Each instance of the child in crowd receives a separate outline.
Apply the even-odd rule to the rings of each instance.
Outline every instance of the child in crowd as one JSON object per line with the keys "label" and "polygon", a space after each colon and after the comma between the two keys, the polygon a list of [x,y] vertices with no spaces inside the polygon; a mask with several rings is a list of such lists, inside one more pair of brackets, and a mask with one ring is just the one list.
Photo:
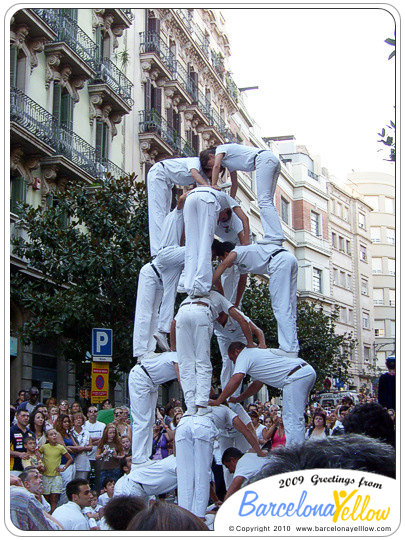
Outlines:
{"label": "child in crowd", "polygon": [[98,495],[96,491],[91,492],[92,497],[90,502],[90,506],[83,508],[82,513],[88,518],[90,530],[100,530],[99,523],[102,516],[100,510],[103,506],[99,504]]}
{"label": "child in crowd", "polygon": [[114,495],[114,491],[115,483],[114,479],[111,477],[106,477],[102,485],[103,489],[105,490],[103,494],[101,495],[100,496],[98,500],[99,504],[103,507],[111,500]]}
{"label": "child in crowd", "polygon": [[[45,468],[43,476],[44,496],[51,506],[51,513],[56,509],[62,489],[62,478],[60,473],[64,471],[73,461],[72,457],[64,446],[57,443],[58,437],[58,432],[54,429],[50,429],[46,433],[47,442],[39,448],[39,452],[42,454]],[[66,464],[61,467],[61,460],[63,454],[67,459]]]}
{"label": "child in crowd", "polygon": [[28,436],[24,441],[24,447],[29,458],[22,459],[22,464],[24,469],[33,466],[37,468],[39,472],[43,473],[45,469],[40,452],[36,447],[36,439],[32,436]]}

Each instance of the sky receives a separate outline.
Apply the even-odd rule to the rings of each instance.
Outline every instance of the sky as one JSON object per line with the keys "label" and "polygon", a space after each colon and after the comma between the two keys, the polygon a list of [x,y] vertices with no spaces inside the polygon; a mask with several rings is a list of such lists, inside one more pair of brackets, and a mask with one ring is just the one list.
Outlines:
{"label": "sky", "polygon": [[378,134],[395,116],[395,59],[387,60],[394,47],[384,43],[385,39],[394,37],[395,21],[390,12],[380,8],[260,8],[223,8],[231,49],[230,65],[234,80],[239,87],[259,85],[259,90],[245,91],[245,102],[248,110],[260,127],[259,133],[264,136],[294,135],[297,143],[305,145],[312,156],[320,156],[322,163],[340,184],[345,181],[347,173],[353,171],[369,171],[394,173],[394,165],[383,160],[387,155],[387,148],[378,143]]}

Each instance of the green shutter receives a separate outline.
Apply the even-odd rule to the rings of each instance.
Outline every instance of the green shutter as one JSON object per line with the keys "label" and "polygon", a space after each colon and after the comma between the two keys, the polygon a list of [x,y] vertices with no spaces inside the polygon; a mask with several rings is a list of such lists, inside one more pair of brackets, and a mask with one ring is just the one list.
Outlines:
{"label": "green shutter", "polygon": [[62,89],[61,87],[58,83],[54,82],[53,93],[53,115],[56,119],[58,123],[61,121],[61,103]]}
{"label": "green shutter", "polygon": [[10,208],[12,213],[17,213],[17,203],[26,203],[26,181],[24,177],[20,176],[16,177],[11,177],[11,195]]}
{"label": "green shutter", "polygon": [[61,123],[69,129],[72,130],[73,126],[73,108],[74,104],[72,96],[68,92],[64,92],[61,96],[61,106],[60,119]]}
{"label": "green shutter", "polygon": [[10,82],[11,88],[16,87],[17,85],[17,71],[18,55],[18,51],[17,47],[11,45],[10,50]]}

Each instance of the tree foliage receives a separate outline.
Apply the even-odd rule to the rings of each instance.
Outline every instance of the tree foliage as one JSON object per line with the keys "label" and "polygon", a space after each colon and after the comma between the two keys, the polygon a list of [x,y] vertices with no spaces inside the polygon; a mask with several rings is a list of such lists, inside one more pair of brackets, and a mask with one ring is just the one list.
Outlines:
{"label": "tree foliage", "polygon": [[[338,310],[334,310],[331,314],[326,313],[322,306],[314,302],[300,301],[297,308],[297,327],[300,350],[299,356],[310,364],[317,373],[316,388],[321,390],[325,377],[339,377],[343,382],[348,380],[349,353],[354,346],[354,341],[350,334],[340,335],[336,333],[335,323],[338,317]],[[242,311],[251,318],[253,322],[259,326],[265,334],[267,346],[271,348],[278,348],[277,326],[272,307],[267,283],[258,282],[254,279],[250,279],[243,298]]]}
{"label": "tree foliage", "polygon": [[22,338],[27,342],[45,338],[58,338],[61,353],[65,359],[73,361],[76,365],[78,375],[89,369],[83,362],[91,346],[91,329],[95,327],[113,328],[114,341],[111,377],[114,382],[117,372],[128,371],[132,363],[132,332],[138,275],[141,268],[149,258],[147,212],[145,185],[137,182],[134,175],[117,179],[108,175],[104,181],[90,186],[80,182],[68,184],[65,188],[55,192],[54,203],[51,208],[34,208],[28,205],[20,206],[18,226],[24,228],[28,235],[28,242],[18,237],[13,242],[14,253],[26,259],[30,266],[41,272],[45,279],[36,279],[19,272],[13,274],[11,280],[11,296],[30,313],[30,317],[20,330]]}
{"label": "tree foliage", "polygon": [[[387,130],[383,127],[380,133],[377,134],[382,138],[377,141],[383,144],[389,148],[389,157],[384,160],[389,161],[396,162],[396,154],[395,131],[395,123],[390,120],[390,124],[386,126]],[[387,38],[384,42],[394,47],[394,50],[389,54],[388,60],[392,59],[396,53],[395,45],[396,46],[396,38]]]}

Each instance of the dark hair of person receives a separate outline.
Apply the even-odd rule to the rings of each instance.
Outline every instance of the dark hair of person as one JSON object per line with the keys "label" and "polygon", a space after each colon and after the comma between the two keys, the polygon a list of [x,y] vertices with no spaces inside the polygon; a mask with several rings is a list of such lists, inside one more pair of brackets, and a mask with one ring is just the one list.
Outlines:
{"label": "dark hair of person", "polygon": [[324,428],[326,425],[326,413],[321,410],[316,410],[313,415],[312,424],[313,427],[315,427],[314,421],[316,416],[322,417],[323,418],[323,422]]}
{"label": "dark hair of person", "polygon": [[202,151],[201,151],[199,156],[202,170],[206,173],[209,157],[210,155],[214,155],[215,157],[216,147],[211,147]]}
{"label": "dark hair of person", "polygon": [[339,416],[342,412],[348,411],[350,410],[350,406],[345,405],[341,405],[339,408],[338,412]]}
{"label": "dark hair of person", "polygon": [[378,403],[373,403],[365,403],[360,405],[356,405],[346,416],[342,421],[345,433],[354,433],[366,435],[373,438],[381,440],[395,447],[395,430],[394,423],[388,412]]}
{"label": "dark hair of person", "polygon": [[165,408],[165,415],[168,415],[169,412],[174,409],[174,407],[172,403],[168,403]]}
{"label": "dark hair of person", "polygon": [[215,255],[218,256],[223,256],[227,253],[229,253],[234,250],[235,246],[236,245],[231,242],[222,242],[214,238],[211,248]]}
{"label": "dark hair of person", "polygon": [[72,501],[72,497],[75,493],[77,496],[80,492],[80,487],[84,485],[88,485],[88,481],[84,479],[77,478],[69,482],[66,486],[66,495],[69,501]]}
{"label": "dark hair of person", "polygon": [[43,413],[35,408],[31,413],[30,415],[29,424],[29,429],[33,432],[35,433],[35,427],[34,420],[37,413],[41,414],[44,420],[44,424],[42,426],[42,433],[44,433],[45,429],[45,417]]}
{"label": "dark hair of person", "polygon": [[131,520],[135,517],[137,513],[146,508],[146,503],[140,497],[125,495],[112,498],[104,507],[104,518],[108,526],[113,530],[126,530]]}
{"label": "dark hair of person", "polygon": [[222,458],[222,462],[223,464],[228,462],[233,458],[240,459],[244,454],[238,448],[232,447],[228,447],[223,453]]}
{"label": "dark hair of person", "polygon": [[205,531],[209,530],[205,523],[199,518],[187,510],[181,507],[171,503],[166,503],[159,500],[150,507],[139,512],[132,520],[126,530],[137,531]]}
{"label": "dark hair of person", "polygon": [[23,483],[29,479],[30,473],[36,470],[38,470],[36,466],[29,466],[24,469],[19,476],[20,479],[22,483]]}
{"label": "dark hair of person", "polygon": [[387,357],[386,362],[387,369],[394,369],[396,366],[396,361],[395,357],[391,356],[392,357]]}
{"label": "dark hair of person", "polygon": [[240,351],[244,349],[246,346],[244,343],[236,341],[236,342],[231,343],[228,348],[228,356],[229,354],[233,354],[237,351]]}
{"label": "dark hair of person", "polygon": [[278,447],[272,450],[260,472],[251,479],[249,483],[271,476],[285,473],[310,469],[344,469],[365,471],[395,478],[395,451],[392,446],[367,436],[355,434],[346,434],[322,439],[309,439],[303,443],[289,447]]}
{"label": "dark hair of person", "polygon": [[115,430],[115,434],[113,440],[113,442],[116,446],[116,450],[119,455],[123,452],[122,442],[121,444],[121,438],[117,429],[114,423],[110,423],[105,426],[102,436],[99,441],[97,447],[99,449],[103,449],[104,445],[107,443],[108,437],[108,431],[113,428]]}
{"label": "dark hair of person", "polygon": [[70,430],[72,426],[71,421],[69,415],[65,414],[63,414],[58,416],[54,424],[54,428],[62,437],[63,438],[68,436],[68,432],[64,429],[63,424],[65,418],[68,418],[69,422],[69,430]]}
{"label": "dark hair of person", "polygon": [[105,489],[106,489],[108,483],[112,482],[116,482],[115,481],[113,477],[107,477],[103,480],[102,484],[102,488]]}

